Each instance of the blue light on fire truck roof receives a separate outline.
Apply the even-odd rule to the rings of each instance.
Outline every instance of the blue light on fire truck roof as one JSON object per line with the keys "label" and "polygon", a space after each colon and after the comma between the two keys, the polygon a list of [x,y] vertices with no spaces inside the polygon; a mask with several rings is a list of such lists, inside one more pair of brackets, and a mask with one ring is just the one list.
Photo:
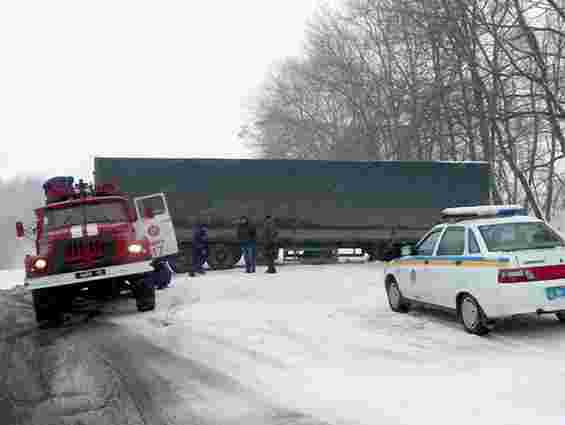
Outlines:
{"label": "blue light on fire truck roof", "polygon": [[465,218],[478,217],[498,217],[521,216],[527,216],[527,210],[519,205],[485,205],[481,206],[445,208],[441,213],[443,217],[460,217]]}

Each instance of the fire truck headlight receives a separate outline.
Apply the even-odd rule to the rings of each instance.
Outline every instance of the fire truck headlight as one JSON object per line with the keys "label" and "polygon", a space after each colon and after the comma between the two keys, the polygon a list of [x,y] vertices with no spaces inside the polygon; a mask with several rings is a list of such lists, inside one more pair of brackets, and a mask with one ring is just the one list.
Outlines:
{"label": "fire truck headlight", "polygon": [[47,266],[47,262],[45,259],[41,258],[37,259],[36,259],[33,264],[34,269],[39,270],[44,270]]}
{"label": "fire truck headlight", "polygon": [[144,252],[144,248],[142,244],[137,243],[133,243],[128,245],[128,252],[132,254],[140,254]]}

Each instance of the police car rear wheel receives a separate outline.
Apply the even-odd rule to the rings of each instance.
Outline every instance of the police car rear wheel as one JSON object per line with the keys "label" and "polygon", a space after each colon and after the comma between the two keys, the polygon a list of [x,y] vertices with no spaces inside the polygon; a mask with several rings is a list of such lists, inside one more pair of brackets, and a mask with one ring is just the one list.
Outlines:
{"label": "police car rear wheel", "polygon": [[470,295],[464,295],[459,305],[459,314],[463,325],[466,331],[472,334],[479,335],[484,335],[489,332],[489,328],[485,326],[484,319],[484,315],[478,302]]}
{"label": "police car rear wheel", "polygon": [[390,307],[393,311],[398,312],[408,312],[408,306],[402,295],[398,285],[396,281],[391,281],[387,287],[387,294],[389,302]]}

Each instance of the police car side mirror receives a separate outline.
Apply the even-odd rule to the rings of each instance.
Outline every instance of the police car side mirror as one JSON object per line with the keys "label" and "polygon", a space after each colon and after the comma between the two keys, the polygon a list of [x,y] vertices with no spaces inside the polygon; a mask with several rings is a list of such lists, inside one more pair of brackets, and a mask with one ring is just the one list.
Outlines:
{"label": "police car side mirror", "polygon": [[401,249],[401,256],[410,256],[415,254],[415,246],[411,245],[403,245]]}

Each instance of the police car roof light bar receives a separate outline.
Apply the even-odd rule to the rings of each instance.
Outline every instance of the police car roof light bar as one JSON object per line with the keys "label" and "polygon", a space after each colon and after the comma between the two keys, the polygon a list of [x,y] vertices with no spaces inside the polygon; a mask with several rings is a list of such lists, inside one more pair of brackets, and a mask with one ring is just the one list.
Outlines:
{"label": "police car roof light bar", "polygon": [[447,219],[463,219],[495,217],[526,216],[528,215],[527,210],[523,207],[519,205],[485,205],[481,206],[461,207],[447,208],[441,211],[442,218]]}

